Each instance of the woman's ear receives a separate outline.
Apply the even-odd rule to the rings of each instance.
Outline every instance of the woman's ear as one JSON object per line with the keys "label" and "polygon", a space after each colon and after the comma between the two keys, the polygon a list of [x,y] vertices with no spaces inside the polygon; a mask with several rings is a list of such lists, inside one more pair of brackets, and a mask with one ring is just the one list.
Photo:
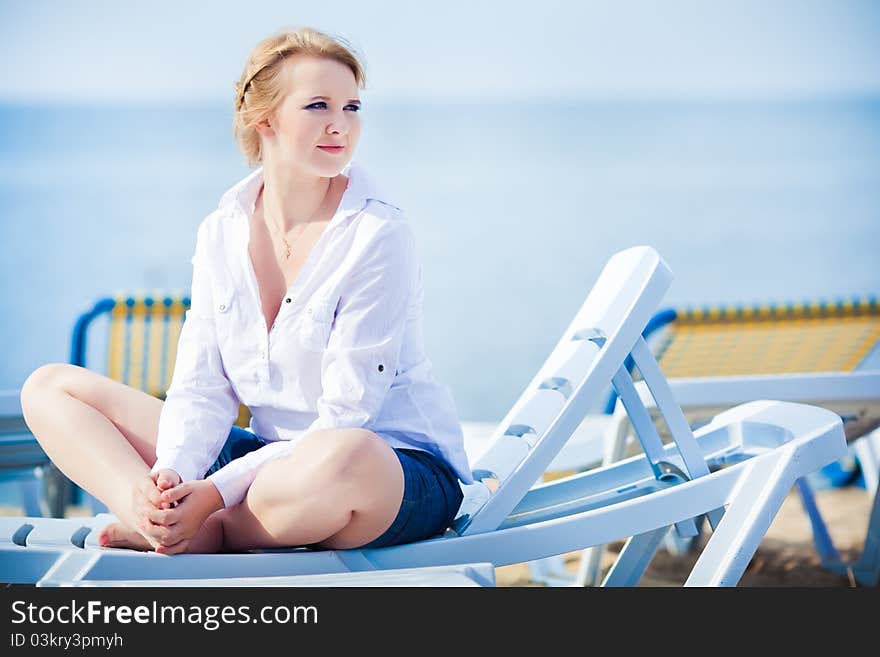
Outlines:
{"label": "woman's ear", "polygon": [[275,134],[273,129],[269,118],[264,118],[258,122],[255,126],[255,128],[260,135],[264,137],[269,137]]}

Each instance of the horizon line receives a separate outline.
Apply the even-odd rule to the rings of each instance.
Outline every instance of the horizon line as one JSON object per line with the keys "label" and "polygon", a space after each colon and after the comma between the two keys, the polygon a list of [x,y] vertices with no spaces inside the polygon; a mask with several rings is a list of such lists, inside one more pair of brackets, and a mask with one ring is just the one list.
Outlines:
{"label": "horizon line", "polygon": [[[491,105],[505,103],[520,103],[541,102],[546,103],[587,102],[593,104],[625,103],[644,104],[706,103],[711,104],[732,103],[800,103],[838,101],[880,101],[880,88],[873,89],[802,92],[756,93],[666,93],[662,94],[640,93],[613,93],[502,95],[491,98],[468,96],[453,96],[398,94],[387,94],[371,99],[365,94],[365,106],[385,107],[393,103],[413,104],[426,102],[441,105]],[[83,96],[7,95],[0,94],[0,105],[9,106],[66,106],[91,107],[103,105],[114,107],[127,106],[150,107],[160,106],[177,107],[203,107],[209,105],[233,105],[233,98],[222,96],[172,97],[165,99],[150,97],[115,97],[91,98]]]}

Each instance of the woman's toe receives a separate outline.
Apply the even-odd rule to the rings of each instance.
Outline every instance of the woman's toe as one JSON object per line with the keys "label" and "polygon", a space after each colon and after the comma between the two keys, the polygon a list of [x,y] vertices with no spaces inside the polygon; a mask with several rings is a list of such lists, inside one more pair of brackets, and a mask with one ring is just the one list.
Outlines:
{"label": "woman's toe", "polygon": [[141,535],[134,531],[129,529],[120,523],[111,523],[105,527],[99,532],[98,539],[99,545],[103,547],[111,547],[141,549],[149,549],[150,547],[147,541]]}

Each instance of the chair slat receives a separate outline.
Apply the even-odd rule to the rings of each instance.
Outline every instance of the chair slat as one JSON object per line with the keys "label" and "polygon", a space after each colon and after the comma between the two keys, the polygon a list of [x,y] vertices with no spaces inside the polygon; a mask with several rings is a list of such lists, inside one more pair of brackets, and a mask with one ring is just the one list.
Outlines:
{"label": "chair slat", "polygon": [[162,357],[163,337],[166,319],[166,314],[164,305],[152,298],[147,301],[149,310],[147,315],[149,320],[148,329],[146,363],[147,369],[145,390],[152,394],[167,387],[162,377],[163,358]]}
{"label": "chair slat", "polygon": [[530,450],[529,444],[521,437],[509,435],[504,435],[496,439],[493,443],[477,462],[474,468],[474,472],[485,471],[489,478],[495,479],[499,482],[504,481],[526,457]]}
{"label": "chair slat", "polygon": [[[530,447],[546,430],[564,406],[566,397],[559,391],[554,389],[537,389],[519,408],[505,428],[506,433],[519,433]],[[520,431],[512,432],[511,427],[521,427]]]}
{"label": "chair slat", "polygon": [[571,340],[561,344],[557,351],[553,354],[554,358],[548,361],[549,367],[542,370],[547,378],[557,377],[568,380],[572,389],[582,380],[589,368],[590,363],[594,360],[600,347],[590,340]]}

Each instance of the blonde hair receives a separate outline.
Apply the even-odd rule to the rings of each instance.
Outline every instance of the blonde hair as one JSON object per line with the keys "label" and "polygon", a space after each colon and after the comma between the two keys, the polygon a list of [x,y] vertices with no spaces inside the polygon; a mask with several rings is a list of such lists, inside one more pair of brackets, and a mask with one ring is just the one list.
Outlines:
{"label": "blonde hair", "polygon": [[333,37],[308,27],[303,27],[293,31],[285,31],[262,40],[251,52],[239,82],[235,84],[234,119],[233,131],[240,148],[251,166],[256,166],[262,159],[260,138],[255,126],[272,112],[287,92],[280,75],[281,65],[286,58],[299,54],[334,60],[349,67],[355,77],[358,87],[363,89],[365,85],[364,69],[350,44],[340,37]]}

